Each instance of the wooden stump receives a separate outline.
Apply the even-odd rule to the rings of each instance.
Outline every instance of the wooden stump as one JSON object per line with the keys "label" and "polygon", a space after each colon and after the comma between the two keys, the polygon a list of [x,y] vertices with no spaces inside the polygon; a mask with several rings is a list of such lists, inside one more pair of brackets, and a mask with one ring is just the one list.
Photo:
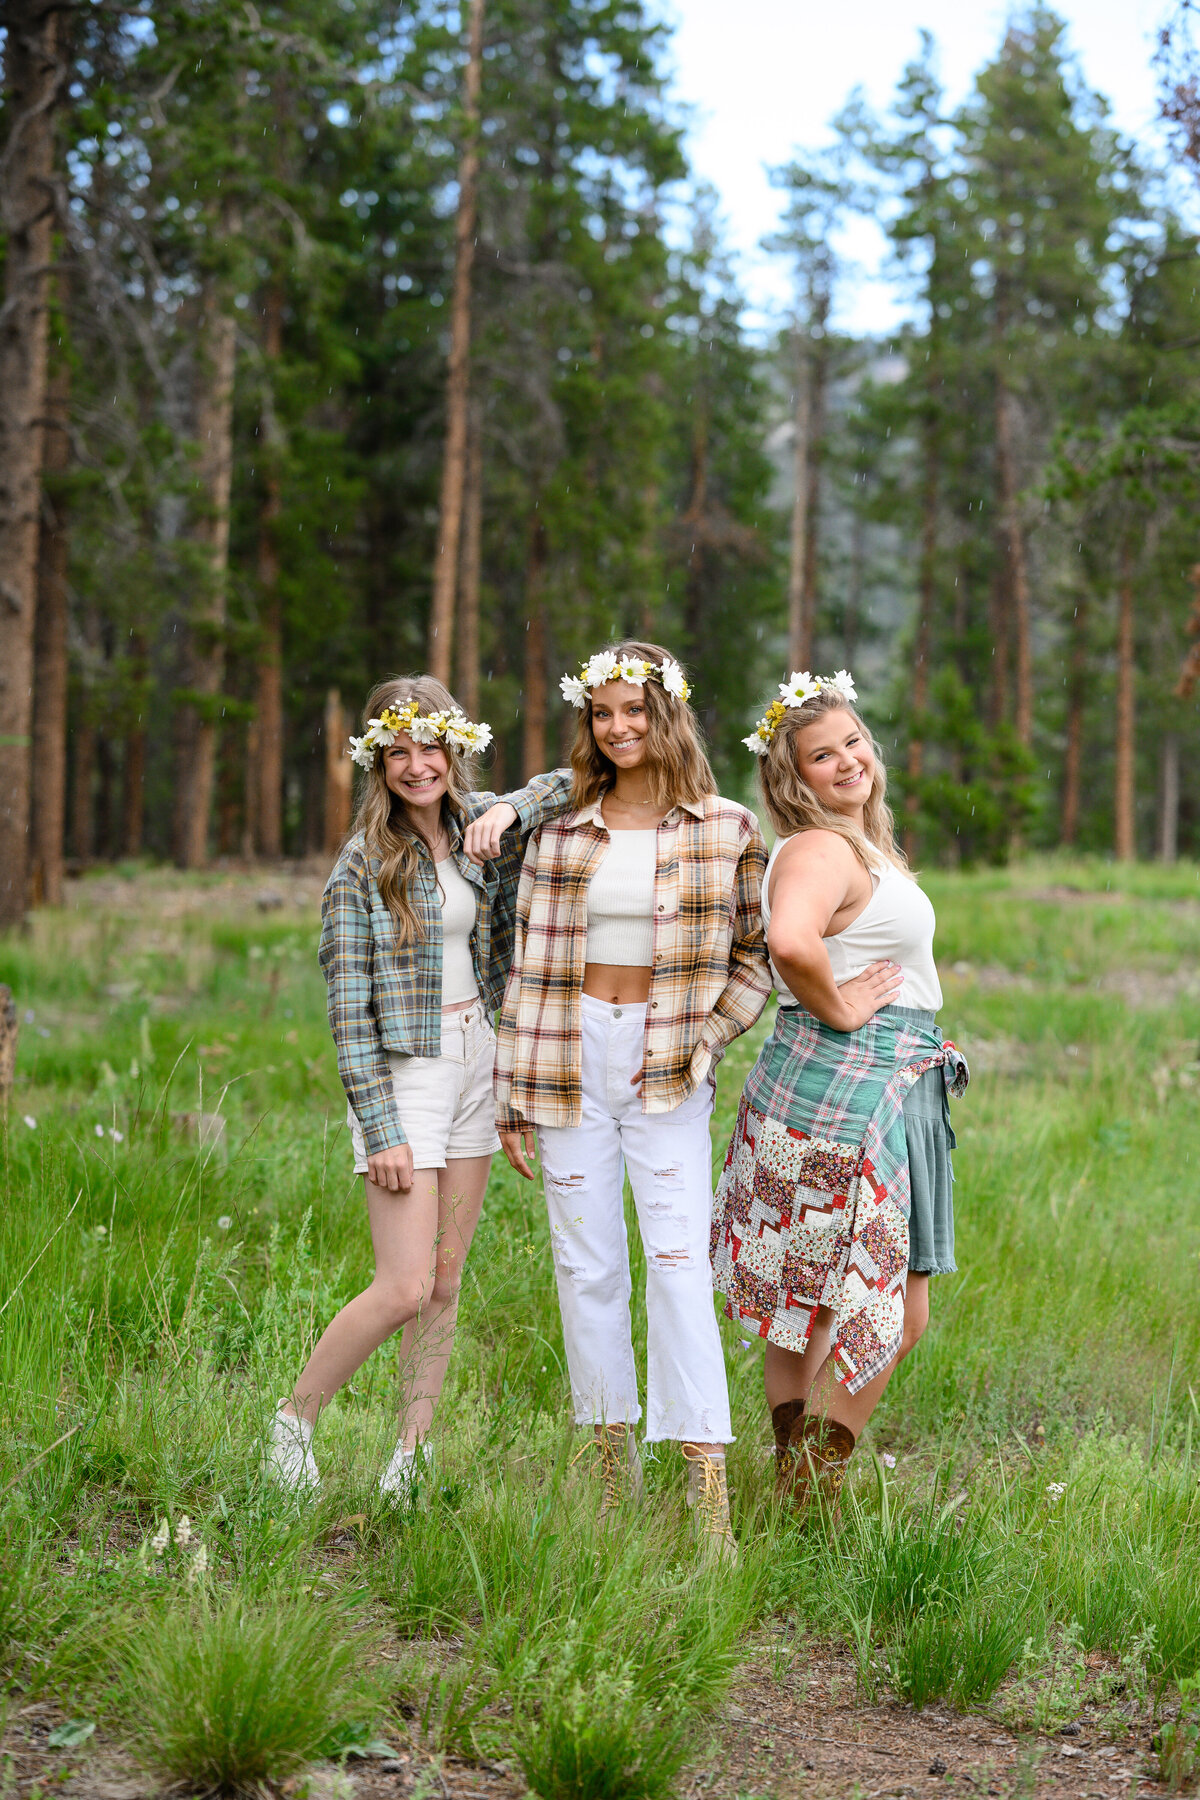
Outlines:
{"label": "wooden stump", "polygon": [[0,983],[0,1110],[6,1109],[13,1084],[18,1036],[18,1022],[16,1005],[11,989],[6,985]]}

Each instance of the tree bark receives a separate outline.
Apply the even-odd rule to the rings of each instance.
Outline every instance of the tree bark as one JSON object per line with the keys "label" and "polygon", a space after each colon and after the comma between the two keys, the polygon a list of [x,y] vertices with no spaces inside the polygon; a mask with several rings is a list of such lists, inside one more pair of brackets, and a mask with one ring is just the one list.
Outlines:
{"label": "tree bark", "polygon": [[143,851],[146,753],[146,707],[148,703],[147,654],[145,639],[140,630],[134,630],[130,642],[130,662],[136,711],[125,735],[122,836],[123,854],[128,857],[139,857]]}
{"label": "tree bark", "polygon": [[796,357],[793,420],[793,480],[788,593],[788,634],[789,672],[810,666],[812,657],[811,634],[805,612],[805,580],[807,564],[807,533],[810,480],[809,455],[811,392],[811,368],[806,334],[797,328],[794,335]]}
{"label": "tree bark", "polygon": [[459,164],[459,187],[455,234],[455,264],[451,308],[450,347],[447,376],[447,415],[437,548],[430,619],[428,661],[431,674],[447,684],[451,675],[455,604],[464,490],[466,481],[471,310],[471,276],[474,257],[479,157],[478,153],[484,17],[484,0],[470,0],[468,57],[463,82],[464,135]]}
{"label": "tree bark", "polygon": [[200,869],[207,860],[216,766],[217,709],[223,678],[232,463],[232,437],[236,328],[234,318],[221,304],[215,290],[208,291],[201,329],[201,354],[197,370],[196,435],[200,446],[197,480],[202,511],[194,526],[194,537],[206,552],[204,588],[190,621],[185,648],[186,695],[180,707],[176,791],[176,860],[183,869]]}
{"label": "tree bark", "polygon": [[539,514],[535,514],[531,527],[526,586],[527,623],[524,662],[524,704],[522,754],[522,779],[526,781],[544,769],[548,708],[546,670],[546,642],[544,584],[546,557],[545,531]]}
{"label": "tree bark", "polygon": [[1160,751],[1159,814],[1158,820],[1157,847],[1159,861],[1173,863],[1178,857],[1178,832],[1180,797],[1180,770],[1179,737],[1176,731],[1165,731],[1162,737]]}
{"label": "tree bark", "polygon": [[30,847],[34,649],[37,597],[41,468],[46,391],[48,324],[47,291],[53,241],[54,208],[51,182],[54,160],[54,119],[64,75],[58,56],[61,13],[40,0],[9,0],[5,8],[5,109],[9,130],[0,162],[0,224],[5,236],[5,298],[0,320],[0,930],[22,920],[26,903]]}
{"label": "tree bark", "polygon": [[1013,725],[1018,741],[1027,748],[1033,744],[1033,706],[1031,612],[1027,552],[1019,508],[1016,456],[1015,400],[999,367],[996,375],[995,432],[998,520],[1001,556],[999,601],[996,624],[1003,635],[1003,678],[1006,691],[1010,641],[1014,660]]}
{"label": "tree bark", "polygon": [[1072,625],[1060,841],[1064,847],[1073,847],[1077,841],[1081,800],[1084,715],[1088,672],[1088,604],[1086,594],[1077,599]]}
{"label": "tree bark", "polygon": [[829,364],[827,325],[830,303],[828,295],[822,294],[819,298],[814,316],[818,333],[811,363],[812,387],[808,426],[806,527],[804,551],[804,577],[802,601],[802,634],[806,642],[799,666],[810,670],[817,654],[816,631],[819,577],[820,490],[824,450]]}
{"label": "tree bark", "polygon": [[351,821],[353,766],[349,757],[347,743],[349,724],[338,688],[331,688],[327,694],[324,716],[325,784],[324,827],[324,853],[331,858],[336,857],[348,833]]}
{"label": "tree bark", "polygon": [[924,771],[924,730],[929,701],[929,672],[936,593],[939,479],[939,447],[936,423],[931,416],[924,420],[923,440],[922,517],[918,599],[911,698],[913,723],[908,750],[907,773],[911,787],[906,799],[905,851],[911,857],[916,855],[915,817],[920,806],[916,786]]}
{"label": "tree bark", "polygon": [[282,854],[282,805],[284,721],[282,666],[283,650],[282,602],[279,585],[278,522],[282,510],[279,462],[280,436],[271,387],[282,350],[283,294],[277,283],[267,289],[264,305],[264,345],[266,398],[259,427],[264,459],[264,496],[259,518],[257,554],[260,639],[256,677],[256,728],[253,734],[254,770],[254,840],[260,855],[277,860]]}
{"label": "tree bark", "polygon": [[1131,540],[1127,536],[1121,543],[1118,600],[1116,724],[1115,746],[1114,851],[1118,861],[1131,861],[1136,858],[1135,765],[1134,557]]}
{"label": "tree bark", "polygon": [[457,697],[468,717],[476,720],[480,706],[480,600],[483,504],[483,438],[481,405],[476,401],[470,405],[461,583],[458,611],[457,666]]}
{"label": "tree bark", "polygon": [[67,759],[66,740],[68,662],[68,530],[67,503],[61,482],[71,459],[67,427],[70,384],[68,365],[60,355],[47,384],[42,471],[52,480],[42,493],[34,663],[33,760],[31,776],[31,898],[34,904],[62,906]]}

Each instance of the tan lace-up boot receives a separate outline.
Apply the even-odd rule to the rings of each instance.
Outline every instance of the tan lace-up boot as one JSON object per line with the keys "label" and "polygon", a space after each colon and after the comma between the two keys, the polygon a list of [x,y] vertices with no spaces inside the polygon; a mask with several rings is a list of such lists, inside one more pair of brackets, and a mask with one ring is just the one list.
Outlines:
{"label": "tan lace-up boot", "polygon": [[594,1452],[594,1468],[602,1483],[602,1493],[599,1520],[602,1531],[628,1505],[640,1510],[644,1491],[643,1471],[633,1427],[624,1422],[606,1424],[597,1431],[593,1444],[585,1444],[572,1461]]}
{"label": "tan lace-up boot", "polygon": [[705,1453],[690,1445],[684,1445],[681,1451],[688,1466],[687,1505],[691,1511],[694,1528],[706,1555],[735,1567],[738,1563],[739,1553],[730,1518],[725,1455]]}

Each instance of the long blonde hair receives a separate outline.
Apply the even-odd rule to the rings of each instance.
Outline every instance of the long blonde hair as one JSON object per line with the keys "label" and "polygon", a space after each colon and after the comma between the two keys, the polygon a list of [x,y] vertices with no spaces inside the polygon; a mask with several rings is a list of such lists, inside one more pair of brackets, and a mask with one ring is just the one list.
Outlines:
{"label": "long blonde hair", "polygon": [[[411,889],[420,862],[416,836],[400,798],[387,787],[384,770],[384,751],[381,747],[365,777],[355,813],[353,830],[362,834],[368,855],[378,862],[377,878],[380,895],[395,920],[397,948],[422,939],[425,933],[411,901]],[[362,730],[370,717],[379,717],[385,707],[397,707],[416,699],[423,714],[447,710],[457,705],[446,687],[432,676],[391,677],[376,685],[369,695],[364,708]],[[438,740],[448,759],[448,787],[442,802],[442,822],[456,821],[461,829],[465,824],[464,796],[473,788],[472,774],[462,753],[444,740]]]}
{"label": "long blonde hair", "polygon": [[[666,809],[716,793],[718,788],[704,749],[700,725],[688,702],[668,694],[659,680],[650,677],[643,690],[649,727],[646,737],[646,763],[651,804]],[[574,779],[569,803],[576,809],[592,804],[615,783],[616,767],[599,748],[592,730],[590,699],[579,714],[570,760]],[[604,647],[619,659],[634,658],[661,665],[669,653],[660,646],[637,640],[622,640]]]}
{"label": "long blonde hair", "polygon": [[[905,873],[909,873],[905,855],[895,841],[893,814],[886,801],[887,775],[880,747],[852,704],[835,689],[825,689],[807,699],[801,708],[788,708],[777,726],[765,755],[759,759],[759,778],[763,804],[778,836],[790,836],[807,829],[830,830],[845,839],[868,872],[881,856]],[[847,711],[871,746],[876,764],[871,792],[863,811],[862,826],[825,805],[799,773],[794,740],[798,732],[834,710]]]}

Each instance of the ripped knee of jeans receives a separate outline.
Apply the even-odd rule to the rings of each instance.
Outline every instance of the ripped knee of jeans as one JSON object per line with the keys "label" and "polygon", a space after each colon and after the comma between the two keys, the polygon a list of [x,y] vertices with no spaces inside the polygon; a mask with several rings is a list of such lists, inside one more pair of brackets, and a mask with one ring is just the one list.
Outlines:
{"label": "ripped knee of jeans", "polygon": [[544,1166],[544,1178],[548,1188],[557,1196],[564,1197],[582,1190],[586,1182],[586,1175],[581,1172],[564,1172],[556,1171]]}
{"label": "ripped knee of jeans", "polygon": [[[692,1268],[693,1259],[688,1239],[688,1221],[684,1216],[664,1210],[653,1220],[657,1228],[652,1242],[648,1234],[645,1244],[648,1265],[653,1271],[665,1274],[678,1270]],[[659,1209],[651,1207],[650,1212],[658,1213]]]}

